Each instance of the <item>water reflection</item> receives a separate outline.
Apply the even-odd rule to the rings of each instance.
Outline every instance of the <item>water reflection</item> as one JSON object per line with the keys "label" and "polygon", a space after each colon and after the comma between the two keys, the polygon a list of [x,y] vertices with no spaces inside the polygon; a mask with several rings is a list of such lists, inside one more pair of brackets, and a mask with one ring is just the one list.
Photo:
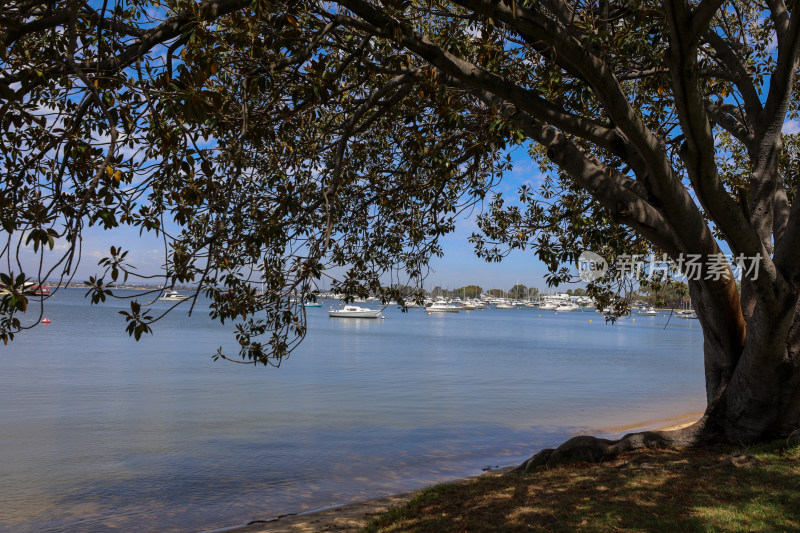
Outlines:
{"label": "water reflection", "polygon": [[277,370],[211,362],[210,355],[220,346],[231,348],[230,332],[201,316],[169,315],[150,336],[135,344],[124,333],[116,311],[127,305],[114,302],[102,308],[84,306],[83,290],[60,293],[48,313],[53,323],[21,337],[4,349],[0,391],[2,433],[0,439],[0,531],[106,531],[111,528],[141,531],[181,531],[213,528],[406,490],[479,471],[482,467],[519,462],[540,447],[552,445],[587,427],[610,427],[695,410],[703,398],[701,335],[692,325],[672,324],[665,330],[662,316],[607,325],[593,313],[539,316],[536,310],[496,313],[490,311],[428,316],[421,308],[405,314],[387,307],[385,320],[329,319],[326,307],[308,310],[309,333],[305,343]]}

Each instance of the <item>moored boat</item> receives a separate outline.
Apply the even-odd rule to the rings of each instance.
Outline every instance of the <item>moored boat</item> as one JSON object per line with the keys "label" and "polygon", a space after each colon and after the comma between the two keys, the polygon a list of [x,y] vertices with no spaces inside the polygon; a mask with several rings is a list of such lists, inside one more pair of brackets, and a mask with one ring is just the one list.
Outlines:
{"label": "moored boat", "polygon": [[347,305],[342,309],[329,311],[329,317],[348,318],[363,318],[376,319],[380,316],[381,312],[380,310],[375,310],[352,305]]}
{"label": "moored boat", "polygon": [[563,304],[556,307],[555,310],[557,312],[573,312],[580,309],[577,305],[571,304],[567,303],[569,304]]}
{"label": "moored boat", "polygon": [[[51,291],[50,287],[46,285],[37,284],[29,281],[24,283],[23,287],[25,292],[34,294],[38,296],[46,296],[50,295]],[[1,286],[0,294],[7,294],[10,292],[5,286]]]}
{"label": "moored boat", "polygon": [[50,287],[45,285],[34,285],[31,290],[33,290],[35,295],[45,295],[45,296],[50,294]]}
{"label": "moored boat", "polygon": [[182,294],[176,291],[172,290],[170,291],[166,291],[157,299],[163,301],[171,301],[176,302],[185,300],[191,297],[190,296]]}
{"label": "moored boat", "polygon": [[450,305],[444,302],[435,302],[431,305],[424,307],[428,313],[439,312],[458,313],[461,308],[456,306]]}

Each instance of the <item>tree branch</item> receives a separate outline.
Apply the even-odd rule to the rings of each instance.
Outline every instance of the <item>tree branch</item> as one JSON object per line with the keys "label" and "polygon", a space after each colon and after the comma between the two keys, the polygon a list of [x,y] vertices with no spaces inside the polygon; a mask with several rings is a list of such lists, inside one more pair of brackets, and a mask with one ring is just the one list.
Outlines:
{"label": "tree branch", "polygon": [[723,0],[703,0],[689,17],[686,38],[692,43],[696,43],[702,34],[706,33],[709,24],[714,15],[723,3]]}
{"label": "tree branch", "polygon": [[9,47],[20,39],[29,34],[46,30],[52,29],[64,24],[69,21],[71,11],[68,9],[61,9],[48,16],[37,19],[22,25],[17,29],[6,32],[3,42],[6,47]]}
{"label": "tree branch", "polygon": [[715,51],[721,64],[732,76],[734,83],[739,90],[744,101],[746,114],[745,121],[749,117],[750,121],[742,122],[744,126],[749,128],[751,124],[757,121],[763,109],[758,92],[739,55],[735,53],[727,41],[713,31],[706,31],[703,38]]}
{"label": "tree branch", "polygon": [[544,121],[554,125],[565,132],[577,135],[610,149],[617,138],[614,130],[595,121],[566,112],[539,95],[536,91],[525,89],[493,73],[449,53],[426,37],[416,35],[412,32],[401,31],[399,36],[390,29],[400,24],[360,0],[342,0],[342,4],[354,11],[365,20],[338,15],[331,15],[342,24],[360,29],[381,37],[392,39],[399,37],[399,43],[417,54],[439,70],[465,82],[498,95]]}
{"label": "tree branch", "polygon": [[684,251],[684,247],[678,234],[662,213],[636,192],[637,182],[617,172],[613,171],[582,150],[555,128],[548,126],[524,111],[485,90],[475,89],[471,90],[458,81],[442,77],[442,81],[458,88],[467,90],[489,107],[496,106],[505,108],[505,114],[520,124],[524,133],[529,137],[547,149],[547,157],[560,168],[578,182],[599,202],[611,212],[617,220],[635,229],[674,258]]}
{"label": "tree branch", "polygon": [[740,109],[732,104],[723,104],[719,105],[706,101],[705,108],[711,120],[732,135],[744,145],[751,154],[754,148],[755,137],[752,131],[747,126]]}
{"label": "tree branch", "polygon": [[775,26],[778,48],[787,38],[787,32],[789,32],[790,22],[788,10],[783,0],[766,0],[770,16]]}
{"label": "tree branch", "polygon": [[[248,0],[209,0],[198,5],[192,10],[185,10],[160,24],[154,28],[144,32],[138,41],[127,46],[120,52],[110,58],[98,62],[85,65],[85,70],[94,72],[98,75],[106,75],[116,73],[131,65],[146,54],[153,48],[185,33],[187,24],[194,22],[214,21],[220,17],[246,7],[252,3]],[[62,66],[45,71],[43,76],[37,77],[38,81],[26,85],[17,91],[18,99],[33,87],[57,76],[69,73],[73,70],[68,66]],[[21,81],[20,73],[16,73],[0,79],[0,83],[7,85]],[[63,17],[68,17],[70,13],[65,13]]]}
{"label": "tree branch", "polygon": [[[531,42],[542,42],[555,49],[555,62],[569,72],[576,71],[591,87],[602,104],[604,110],[637,152],[637,158],[644,162],[645,168],[640,168],[638,174],[651,195],[656,197],[672,212],[691,213],[690,218],[697,228],[704,226],[700,213],[680,180],[674,172],[663,148],[663,141],[649,130],[638,111],[631,106],[629,99],[612,71],[604,61],[592,53],[589,46],[581,42],[538,12],[529,7],[517,7],[517,17],[505,5],[487,0],[454,0],[469,9],[488,14],[512,27]],[[698,248],[707,249],[710,235],[704,235],[705,245],[696,241]],[[690,241],[699,237],[698,231],[694,228]]]}
{"label": "tree branch", "polygon": [[680,0],[668,0],[665,4],[670,27],[670,40],[669,55],[676,106],[686,140],[681,149],[681,154],[698,198],[706,210],[713,218],[731,246],[735,251],[752,257],[758,254],[766,256],[767,252],[758,236],[728,194],[718,176],[715,157],[716,150],[714,140],[703,97],[699,89],[697,63],[697,42],[692,40],[692,34],[686,30],[691,26],[688,20],[689,15],[686,4]]}
{"label": "tree branch", "polygon": [[795,77],[798,66],[798,55],[800,51],[800,16],[793,16],[783,35],[783,40],[778,39],[778,55],[775,68],[771,78],[769,92],[759,125],[760,132],[766,138],[780,134],[793,90]]}

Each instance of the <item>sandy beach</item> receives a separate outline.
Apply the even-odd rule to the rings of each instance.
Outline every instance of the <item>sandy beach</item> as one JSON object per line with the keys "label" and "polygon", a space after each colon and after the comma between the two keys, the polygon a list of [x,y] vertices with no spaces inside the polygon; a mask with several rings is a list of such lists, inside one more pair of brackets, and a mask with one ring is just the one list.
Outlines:
{"label": "sandy beach", "polygon": [[[203,533],[300,533],[337,532],[354,533],[362,530],[371,519],[392,507],[400,505],[410,500],[417,491],[411,491],[393,495],[295,515],[287,515],[261,521],[254,521],[248,524],[213,530]],[[666,431],[679,429],[689,426],[702,416],[701,411],[667,418],[646,421],[640,423],[598,430],[598,433],[619,433],[654,429]],[[502,475],[514,468],[513,466],[489,471],[477,475]],[[472,479],[468,477],[460,481]]]}

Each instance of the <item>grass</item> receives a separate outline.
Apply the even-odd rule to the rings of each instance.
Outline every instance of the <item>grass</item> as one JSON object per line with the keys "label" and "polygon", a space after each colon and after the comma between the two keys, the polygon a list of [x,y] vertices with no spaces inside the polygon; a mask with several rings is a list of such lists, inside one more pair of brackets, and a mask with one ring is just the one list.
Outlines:
{"label": "grass", "polygon": [[476,478],[462,482],[437,485],[421,492],[405,505],[391,509],[367,525],[367,532],[510,532],[525,531],[642,532],[646,531],[669,532],[761,532],[800,531],[800,446],[781,448],[782,442],[748,448],[714,447],[687,451],[667,450],[645,450],[623,455],[609,463],[564,465],[525,474],[514,473]]}

